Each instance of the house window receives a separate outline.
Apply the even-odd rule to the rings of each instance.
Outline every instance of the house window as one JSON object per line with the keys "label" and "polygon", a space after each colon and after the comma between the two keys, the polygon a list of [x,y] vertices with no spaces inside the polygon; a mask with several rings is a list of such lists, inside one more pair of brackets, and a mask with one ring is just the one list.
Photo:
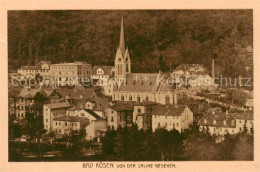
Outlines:
{"label": "house window", "polygon": [[132,101],[132,96],[130,95],[129,97],[129,101]]}
{"label": "house window", "polygon": [[178,123],[176,123],[177,128],[178,127]]}
{"label": "house window", "polygon": [[67,122],[65,122],[65,126],[67,126]]}
{"label": "house window", "polygon": [[59,124],[60,125],[61,125],[60,121]]}
{"label": "house window", "polygon": [[56,121],[56,125],[57,127],[57,123]]}
{"label": "house window", "polygon": [[149,101],[149,99],[147,95],[146,97],[146,101]]}
{"label": "house window", "polygon": [[121,100],[124,101],[124,96],[121,96]]}
{"label": "house window", "polygon": [[48,119],[46,119],[46,122],[48,122]]}
{"label": "house window", "polygon": [[113,110],[111,110],[112,115],[113,114]]}
{"label": "house window", "polygon": [[112,116],[111,118],[111,122],[113,122],[114,121]]}
{"label": "house window", "polygon": [[138,108],[138,113],[141,113],[141,109]]}

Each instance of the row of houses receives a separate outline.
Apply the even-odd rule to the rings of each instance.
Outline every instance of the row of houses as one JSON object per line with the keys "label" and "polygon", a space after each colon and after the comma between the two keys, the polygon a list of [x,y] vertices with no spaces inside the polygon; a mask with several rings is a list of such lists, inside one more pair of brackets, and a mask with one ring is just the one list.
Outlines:
{"label": "row of houses", "polygon": [[144,102],[139,103],[131,101],[127,102],[118,101],[114,102],[110,102],[106,108],[106,116],[102,116],[95,111],[92,106],[88,106],[89,102],[80,110],[71,114],[73,107],[69,102],[65,102],[46,104],[43,107],[43,119],[44,127],[48,132],[52,131],[61,136],[65,134],[69,134],[73,130],[78,130],[82,129],[86,130],[86,139],[89,140],[96,138],[105,133],[108,128],[116,130],[121,127],[132,127],[133,125],[137,125],[138,129],[149,130],[155,131],[155,130],[160,128],[164,128],[169,131],[175,129],[181,132],[189,128],[189,125],[193,123],[193,114],[189,108],[185,105],[169,105],[171,104],[164,105],[150,101]]}
{"label": "row of houses", "polygon": [[246,132],[250,134],[254,133],[254,126],[253,111],[251,110],[240,113],[229,113],[228,111],[224,112],[220,111],[222,110],[217,110],[213,109],[208,112],[200,119],[198,123],[200,131],[207,131],[212,135],[218,136],[219,139],[222,140],[224,139],[223,135],[228,134],[236,134],[242,132]]}

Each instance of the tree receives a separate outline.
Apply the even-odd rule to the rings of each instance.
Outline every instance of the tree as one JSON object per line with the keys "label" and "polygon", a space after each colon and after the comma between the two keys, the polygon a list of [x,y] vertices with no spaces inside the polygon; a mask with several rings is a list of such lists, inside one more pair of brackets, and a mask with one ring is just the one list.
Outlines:
{"label": "tree", "polygon": [[164,60],[163,59],[162,55],[160,55],[158,63],[159,63],[159,70],[162,70],[160,71],[165,72],[167,70],[167,66]]}
{"label": "tree", "polygon": [[44,78],[38,73],[37,73],[35,77],[35,79],[37,83],[41,83],[42,82]]}
{"label": "tree", "polygon": [[215,160],[217,155],[217,149],[216,151],[215,141],[213,141],[210,139],[207,138],[209,137],[203,134],[202,135],[196,134],[190,134],[187,139],[184,140],[184,153],[183,155],[185,159],[190,160],[196,161],[197,160]]}
{"label": "tree", "polygon": [[233,155],[235,160],[253,160],[254,158],[254,147],[253,143],[254,143],[253,137],[250,136],[246,133],[242,133],[237,135],[236,141],[234,145],[234,150],[232,155]]}

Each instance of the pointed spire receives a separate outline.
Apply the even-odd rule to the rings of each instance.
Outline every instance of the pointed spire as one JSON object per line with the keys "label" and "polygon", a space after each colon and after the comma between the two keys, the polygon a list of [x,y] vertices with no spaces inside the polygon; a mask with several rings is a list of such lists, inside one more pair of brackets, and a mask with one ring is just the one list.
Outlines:
{"label": "pointed spire", "polygon": [[125,53],[125,46],[124,33],[123,22],[123,18],[122,16],[121,25],[120,38],[119,47],[121,51],[122,55],[126,54]]}

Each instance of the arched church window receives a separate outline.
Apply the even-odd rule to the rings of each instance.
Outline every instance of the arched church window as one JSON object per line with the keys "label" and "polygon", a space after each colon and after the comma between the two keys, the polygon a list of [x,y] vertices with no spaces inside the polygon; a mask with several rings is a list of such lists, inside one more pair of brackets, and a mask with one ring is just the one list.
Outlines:
{"label": "arched church window", "polygon": [[140,96],[138,94],[137,101],[139,104],[140,102]]}
{"label": "arched church window", "polygon": [[166,103],[170,103],[170,99],[168,95],[166,97]]}
{"label": "arched church window", "polygon": [[146,101],[149,101],[149,97],[147,95],[146,97]]}

